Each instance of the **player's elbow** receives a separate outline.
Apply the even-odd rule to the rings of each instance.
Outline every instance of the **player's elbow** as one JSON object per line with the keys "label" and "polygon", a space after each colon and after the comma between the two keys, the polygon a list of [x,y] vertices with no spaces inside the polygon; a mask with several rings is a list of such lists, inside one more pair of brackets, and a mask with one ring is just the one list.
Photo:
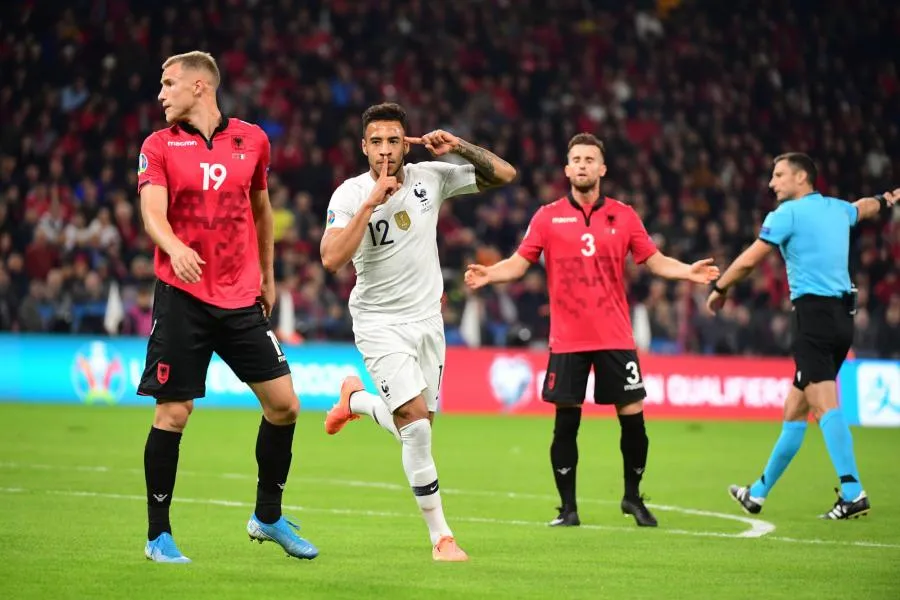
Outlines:
{"label": "player's elbow", "polygon": [[324,253],[322,253],[321,260],[323,266],[325,270],[331,273],[336,273],[339,269],[345,265],[344,261],[341,261],[332,255]]}

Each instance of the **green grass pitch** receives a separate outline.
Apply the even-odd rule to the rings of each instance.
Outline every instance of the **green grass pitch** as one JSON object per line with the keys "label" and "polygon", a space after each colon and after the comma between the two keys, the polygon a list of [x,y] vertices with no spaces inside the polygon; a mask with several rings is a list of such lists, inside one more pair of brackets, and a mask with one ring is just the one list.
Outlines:
{"label": "green grass pitch", "polygon": [[643,487],[661,523],[657,530],[640,529],[618,512],[622,480],[616,420],[586,418],[580,431],[579,498],[583,528],[560,530],[546,527],[556,503],[549,461],[550,418],[438,416],[434,445],[446,515],[471,562],[460,564],[433,564],[425,527],[405,483],[396,441],[367,419],[352,423],[335,438],[323,434],[323,413],[302,413],[298,424],[291,477],[285,493],[286,514],[300,520],[303,534],[321,549],[315,561],[289,560],[276,545],[250,543],[244,529],[255,495],[254,446],[259,413],[204,409],[200,400],[184,437],[172,513],[175,538],[192,565],[159,565],[142,556],[146,533],[142,452],[153,410],[140,408],[0,404],[0,598],[182,598],[223,600],[233,598],[730,598],[900,598],[900,430],[853,429],[862,478],[874,506],[870,517],[848,522],[826,522],[815,518],[833,504],[834,475],[817,426],[810,427],[804,446],[755,521],[744,515],[725,493],[728,483],[748,483],[759,473],[779,432],[779,424],[649,421],[650,459]]}

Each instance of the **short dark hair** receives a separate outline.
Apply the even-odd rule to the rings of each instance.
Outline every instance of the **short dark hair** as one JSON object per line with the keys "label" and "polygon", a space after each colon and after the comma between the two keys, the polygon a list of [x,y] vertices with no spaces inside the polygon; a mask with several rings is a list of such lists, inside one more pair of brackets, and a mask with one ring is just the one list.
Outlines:
{"label": "short dark hair", "polygon": [[585,132],[577,134],[571,138],[568,144],[567,152],[571,150],[576,145],[591,145],[599,148],[602,156],[605,158],[605,147],[602,141],[592,134]]}
{"label": "short dark hair", "polygon": [[405,109],[397,103],[388,102],[371,106],[365,110],[362,116],[362,121],[363,137],[365,137],[365,132],[369,124],[376,121],[396,121],[400,123],[405,132],[407,129],[408,121]]}
{"label": "short dark hair", "polygon": [[787,161],[793,170],[800,170],[806,173],[808,182],[811,186],[815,186],[817,179],[818,171],[812,159],[806,154],[798,152],[788,152],[775,157],[772,165],[776,165],[782,161]]}

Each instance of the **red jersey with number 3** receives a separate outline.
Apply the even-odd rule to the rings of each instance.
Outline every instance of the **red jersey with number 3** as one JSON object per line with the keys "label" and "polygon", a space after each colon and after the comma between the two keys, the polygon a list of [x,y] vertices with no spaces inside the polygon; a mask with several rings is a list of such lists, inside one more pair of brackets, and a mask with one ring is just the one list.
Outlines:
{"label": "red jersey with number 3", "polygon": [[204,302],[223,308],[239,308],[253,305],[259,296],[261,281],[256,230],[250,199],[250,190],[266,190],[270,154],[270,143],[265,133],[257,126],[237,119],[224,117],[209,142],[191,125],[179,124],[155,132],[146,138],[141,149],[138,168],[138,191],[147,184],[164,186],[168,191],[168,220],[176,236],[203,259],[201,280],[196,284],[185,283],[176,276],[168,255],[157,247],[155,254],[155,272],[159,279],[189,293]]}
{"label": "red jersey with number 3", "polygon": [[550,306],[550,350],[554,353],[562,353],[614,349],[636,349],[627,301],[624,274],[626,256],[630,252],[637,263],[641,264],[656,253],[657,249],[636,212],[631,207],[611,198],[602,198],[592,206],[581,208],[570,195],[538,209],[533,218],[517,253],[532,263],[537,262],[543,252],[547,275]]}

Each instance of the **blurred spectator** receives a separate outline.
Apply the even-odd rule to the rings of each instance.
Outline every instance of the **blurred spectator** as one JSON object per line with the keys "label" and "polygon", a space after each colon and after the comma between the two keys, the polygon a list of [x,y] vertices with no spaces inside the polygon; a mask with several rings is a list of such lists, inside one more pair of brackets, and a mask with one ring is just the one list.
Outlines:
{"label": "blurred spectator", "polygon": [[900,295],[896,295],[891,298],[886,311],[883,326],[879,328],[877,339],[877,350],[880,357],[887,358],[900,359]]}
{"label": "blurred spectator", "polygon": [[[202,46],[218,57],[223,74],[219,101],[228,113],[259,124],[271,135],[272,158],[269,186],[275,222],[276,276],[293,301],[293,325],[305,338],[346,340],[352,334],[345,304],[354,280],[352,267],[330,276],[319,265],[318,248],[328,200],[337,182],[366,168],[359,149],[360,114],[368,104],[390,99],[407,106],[413,136],[441,126],[495,149],[516,165],[521,177],[514,187],[441,205],[438,242],[447,288],[446,316],[450,343],[547,344],[546,294],[540,264],[522,282],[472,297],[460,288],[461,271],[483,246],[502,256],[514,251],[534,210],[567,192],[562,170],[566,140],[579,130],[591,130],[606,141],[609,170],[603,192],[633,205],[665,252],[687,262],[710,255],[724,265],[753,240],[774,199],[767,189],[772,157],[787,150],[807,151],[819,162],[821,192],[852,199],[884,190],[900,173],[900,82],[891,53],[900,23],[900,6],[887,3],[828,3],[827,14],[818,4],[741,0],[724,5],[712,1],[639,3],[585,2],[581,0],[429,3],[410,0],[223,3],[201,0],[196,9],[207,18],[178,20],[175,3],[107,3],[93,11],[60,10],[53,5],[13,3],[0,9],[0,213],[0,329],[69,331],[97,325],[90,320],[116,279],[126,308],[122,331],[146,336],[152,245],[142,228],[135,190],[137,151],[146,134],[165,125],[156,98],[160,64],[168,55]],[[783,263],[774,256],[735,293],[728,310],[714,320],[702,314],[698,290],[651,280],[643,268],[629,267],[630,300],[647,315],[653,351],[784,354],[790,342],[790,307]],[[895,352],[900,225],[896,222],[863,226],[853,237],[853,276],[860,290],[860,352]],[[373,36],[372,23],[382,26],[386,35]],[[416,148],[409,160],[430,159]]]}

